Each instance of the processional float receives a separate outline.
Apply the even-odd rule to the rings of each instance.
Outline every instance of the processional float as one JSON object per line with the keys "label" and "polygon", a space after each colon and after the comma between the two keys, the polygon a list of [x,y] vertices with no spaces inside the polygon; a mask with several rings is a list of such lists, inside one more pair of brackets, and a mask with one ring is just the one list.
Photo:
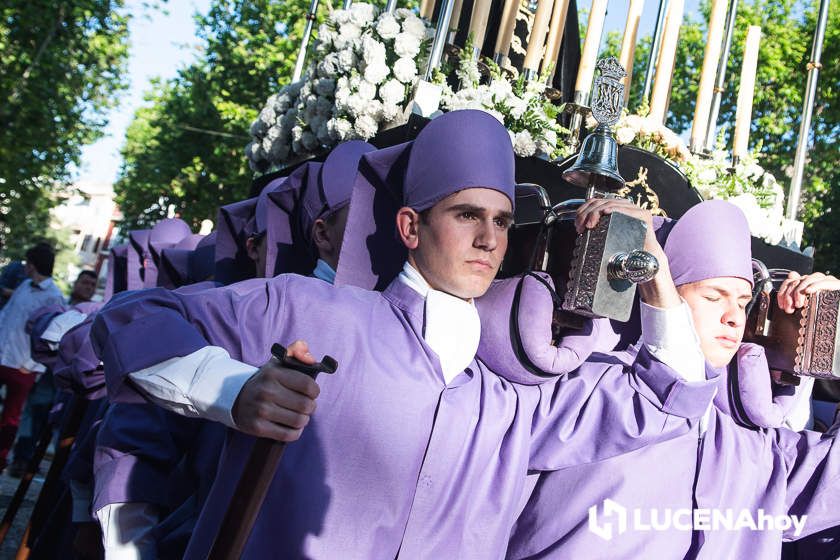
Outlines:
{"label": "processional float", "polygon": [[[632,0],[620,58],[597,61],[606,10],[606,0],[593,2],[582,52],[578,43],[575,2],[568,0],[541,0],[527,4],[514,0],[422,0],[419,16],[436,26],[425,71],[420,73],[401,122],[393,123],[368,140],[382,148],[412,139],[440,109],[441,85],[433,80],[445,57],[459,57],[469,34],[473,47],[466,55],[476,61],[483,54],[511,75],[530,81],[548,80],[545,96],[565,103],[564,123],[570,128],[567,141],[578,153],[561,160],[533,157],[516,157],[517,195],[516,219],[501,275],[545,273],[554,281],[555,321],[564,328],[576,328],[584,317],[606,317],[627,321],[633,304],[636,284],[651,278],[658,268],[654,257],[643,250],[645,229],[641,222],[617,213],[603,218],[596,229],[578,235],[573,226],[574,210],[588,197],[624,196],[659,215],[676,219],[703,198],[678,164],[657,154],[631,144],[619,145],[611,128],[620,120],[627,98],[642,0]],[[785,222],[792,231],[787,248],[753,238],[753,254],[758,257],[755,295],[750,316],[748,337],[766,346],[771,366],[797,376],[840,377],[840,344],[837,339],[840,292],[827,292],[813,298],[802,312],[787,316],[774,307],[772,290],[783,271],[811,272],[812,258],[790,247],[799,241],[794,222]],[[712,157],[738,0],[714,0],[692,135],[691,152],[700,157]],[[648,117],[664,128],[685,0],[660,0],[653,47],[644,80],[644,98],[650,102]],[[750,32],[747,47],[752,59],[744,64],[739,99],[732,167],[746,154],[760,32],[756,28]],[[298,162],[290,162],[254,180],[254,195],[274,177],[290,173]],[[306,55],[317,0],[313,0],[296,70]],[[253,473],[256,487],[265,488],[272,473]],[[583,125],[590,114],[596,122],[595,130],[583,138]],[[819,50],[815,45],[811,71],[819,68]],[[398,3],[390,0],[385,9],[393,13]],[[325,146],[315,158],[324,158],[330,147]],[[556,79],[573,74],[574,82]],[[239,531],[240,547],[248,536]],[[602,74],[595,80],[596,67]]]}

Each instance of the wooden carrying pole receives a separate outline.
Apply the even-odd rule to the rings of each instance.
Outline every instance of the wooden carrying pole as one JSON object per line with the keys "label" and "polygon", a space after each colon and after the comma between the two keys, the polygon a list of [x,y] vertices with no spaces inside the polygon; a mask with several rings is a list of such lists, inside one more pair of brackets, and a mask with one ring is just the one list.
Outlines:
{"label": "wooden carrying pole", "polygon": [[[247,542],[282,457],[286,444],[266,438],[257,438],[245,466],[208,557],[209,560],[235,560],[240,558]],[[326,355],[321,362],[310,365],[286,357],[286,349],[277,343],[272,346],[272,355],[282,366],[299,371],[315,379],[320,372],[334,373],[338,366],[337,361]]]}
{"label": "wooden carrying pole", "polygon": [[57,494],[56,490],[61,483],[61,474],[67,462],[72,447],[78,433],[79,428],[89,405],[89,401],[75,394],[68,405],[67,411],[64,416],[64,425],[59,436],[59,444],[42,488],[34,507],[16,555],[16,560],[27,560],[31,552],[31,548],[49,513],[49,507],[53,505]]}
{"label": "wooden carrying pole", "polygon": [[33,479],[37,473],[41,462],[46,453],[47,449],[52,438],[53,426],[47,421],[42,430],[35,451],[27,466],[16,491],[9,504],[0,523],[0,545],[4,542],[6,536],[14,521],[14,519],[22,504]]}

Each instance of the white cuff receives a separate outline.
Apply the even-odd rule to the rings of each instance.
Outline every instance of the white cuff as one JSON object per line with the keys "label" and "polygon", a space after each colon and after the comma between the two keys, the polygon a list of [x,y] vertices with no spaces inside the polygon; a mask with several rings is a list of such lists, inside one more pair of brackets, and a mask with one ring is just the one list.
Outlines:
{"label": "white cuff", "polygon": [[225,349],[214,346],[207,346],[187,356],[170,359],[145,369],[129,374],[130,378],[153,400],[161,406],[184,416],[197,417],[220,422],[230,427],[236,428],[232,415],[232,408],[243,386],[259,369],[231,358]]}
{"label": "white cuff", "polygon": [[153,538],[152,530],[158,522],[158,516],[157,509],[149,503],[122,503],[108,504],[95,512],[102,529],[103,546],[105,554],[105,560],[152,560],[156,558],[156,544]]}
{"label": "white cuff", "polygon": [[642,342],[654,357],[681,375],[688,381],[698,381],[705,380],[705,360],[693,323],[689,306],[683,301],[679,306],[665,309],[654,307],[641,301],[641,310]]}
{"label": "white cuff", "polygon": [[28,357],[21,366],[34,373],[42,373],[46,371],[46,367]]}
{"label": "white cuff", "polygon": [[65,334],[74,327],[83,322],[88,316],[74,309],[72,309],[60,314],[53,318],[47,327],[42,333],[41,338],[46,341],[58,343]]}

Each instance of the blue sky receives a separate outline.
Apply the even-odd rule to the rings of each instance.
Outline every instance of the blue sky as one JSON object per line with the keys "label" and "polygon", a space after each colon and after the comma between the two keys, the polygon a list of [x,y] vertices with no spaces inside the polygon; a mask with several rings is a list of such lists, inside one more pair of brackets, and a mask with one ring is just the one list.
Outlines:
{"label": "blue sky", "polygon": [[[118,107],[109,114],[109,121],[104,138],[84,149],[79,174],[79,181],[105,182],[110,183],[116,179],[120,163],[119,150],[123,143],[125,131],[138,107],[142,106],[144,93],[149,89],[151,79],[157,77],[168,78],[174,76],[179,68],[189,63],[195,58],[198,48],[193,16],[196,12],[206,13],[212,0],[170,0],[165,4],[166,12],[147,10],[142,9],[142,0],[128,0],[125,7],[133,16],[130,26],[131,42],[129,68],[130,87],[123,95]],[[613,30],[623,31],[630,0],[610,0],[605,28],[606,32]],[[660,0],[645,0],[639,33],[639,37],[650,34],[654,26]],[[686,0],[686,14],[697,14],[698,0]],[[581,0],[578,5],[580,10],[588,12],[592,0]]]}

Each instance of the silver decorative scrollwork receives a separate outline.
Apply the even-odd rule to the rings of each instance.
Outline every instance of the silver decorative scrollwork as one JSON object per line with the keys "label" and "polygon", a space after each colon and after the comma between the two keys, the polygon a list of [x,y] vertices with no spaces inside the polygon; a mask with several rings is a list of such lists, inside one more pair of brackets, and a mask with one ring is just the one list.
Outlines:
{"label": "silver decorative scrollwork", "polygon": [[595,79],[594,90],[591,105],[592,115],[600,125],[612,126],[618,122],[624,105],[624,91],[625,87],[621,80],[626,76],[626,71],[614,56],[598,60],[596,67],[601,71],[601,75]]}

